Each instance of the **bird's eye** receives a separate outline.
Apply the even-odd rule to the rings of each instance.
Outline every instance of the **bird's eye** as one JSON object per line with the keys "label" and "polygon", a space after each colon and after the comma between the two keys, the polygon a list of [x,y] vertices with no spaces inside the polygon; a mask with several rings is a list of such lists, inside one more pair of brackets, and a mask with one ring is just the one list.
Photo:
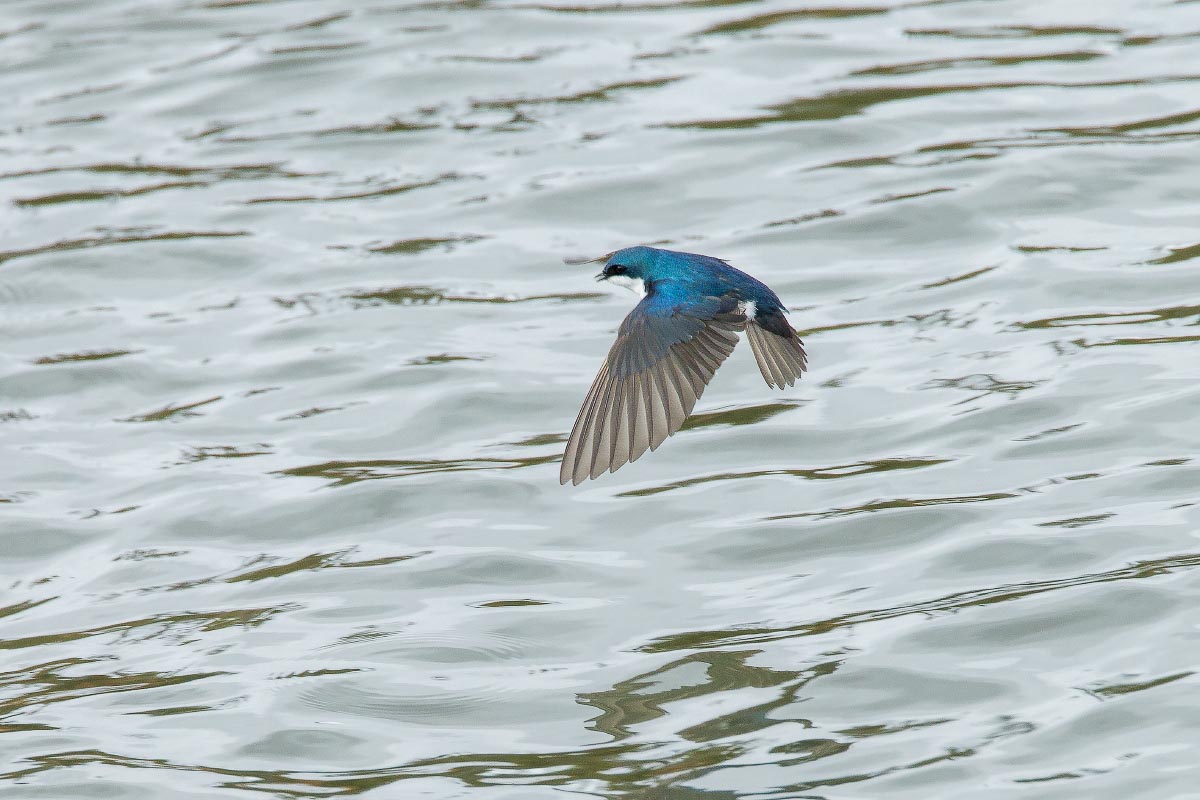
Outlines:
{"label": "bird's eye", "polygon": [[626,273],[627,271],[626,267],[619,265],[610,265],[607,270],[608,275],[621,275]]}

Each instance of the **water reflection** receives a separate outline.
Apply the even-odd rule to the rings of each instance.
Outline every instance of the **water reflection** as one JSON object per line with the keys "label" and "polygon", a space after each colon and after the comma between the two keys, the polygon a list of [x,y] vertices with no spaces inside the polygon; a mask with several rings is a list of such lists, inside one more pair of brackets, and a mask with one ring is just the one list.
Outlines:
{"label": "water reflection", "polygon": [[1117,569],[1050,580],[977,589],[892,608],[874,609],[779,629],[751,628],[729,631],[702,631],[683,633],[664,637],[643,647],[644,652],[664,652],[734,646],[757,645],[794,637],[820,635],[838,629],[905,616],[958,611],[972,607],[1008,602],[1042,594],[1096,583],[1146,579],[1200,566],[1200,554],[1186,553],[1166,558],[1134,563]]}

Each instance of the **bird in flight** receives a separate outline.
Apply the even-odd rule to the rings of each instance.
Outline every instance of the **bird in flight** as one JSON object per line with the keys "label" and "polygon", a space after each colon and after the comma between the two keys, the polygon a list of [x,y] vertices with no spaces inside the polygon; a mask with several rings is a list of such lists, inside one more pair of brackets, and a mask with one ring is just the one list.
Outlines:
{"label": "bird in flight", "polygon": [[585,399],[569,437],[560,470],[560,482],[577,484],[632,462],[679,430],[714,374],[736,345],[739,331],[746,331],[762,377],[770,387],[792,386],[808,367],[804,345],[783,314],[786,309],[776,294],[762,282],[715,257],[636,245],[593,260],[605,260],[604,268],[596,280],[641,283],[646,294],[622,322],[618,334]]}

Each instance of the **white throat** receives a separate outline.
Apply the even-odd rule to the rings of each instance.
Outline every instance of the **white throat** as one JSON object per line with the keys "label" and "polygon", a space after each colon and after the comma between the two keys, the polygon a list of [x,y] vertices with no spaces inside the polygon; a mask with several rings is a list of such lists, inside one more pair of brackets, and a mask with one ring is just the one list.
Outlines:
{"label": "white throat", "polygon": [[645,295],[645,289],[644,280],[637,278],[632,278],[627,275],[615,275],[607,279],[610,282],[631,290],[639,294]]}

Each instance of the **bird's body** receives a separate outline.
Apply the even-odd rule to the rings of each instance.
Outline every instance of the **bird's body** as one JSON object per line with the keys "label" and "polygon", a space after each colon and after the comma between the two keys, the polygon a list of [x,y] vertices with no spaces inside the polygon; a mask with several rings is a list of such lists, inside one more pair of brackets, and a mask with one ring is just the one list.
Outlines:
{"label": "bird's body", "polygon": [[560,470],[560,481],[577,484],[635,460],[679,429],[716,370],[737,344],[737,332],[746,331],[764,380],[771,386],[793,385],[807,367],[804,346],[784,315],[786,309],[776,294],[762,282],[714,257],[641,246],[621,249],[607,256],[604,271],[597,279],[627,278],[644,283],[646,295],[621,324],[617,337],[586,398],[571,433]]}

